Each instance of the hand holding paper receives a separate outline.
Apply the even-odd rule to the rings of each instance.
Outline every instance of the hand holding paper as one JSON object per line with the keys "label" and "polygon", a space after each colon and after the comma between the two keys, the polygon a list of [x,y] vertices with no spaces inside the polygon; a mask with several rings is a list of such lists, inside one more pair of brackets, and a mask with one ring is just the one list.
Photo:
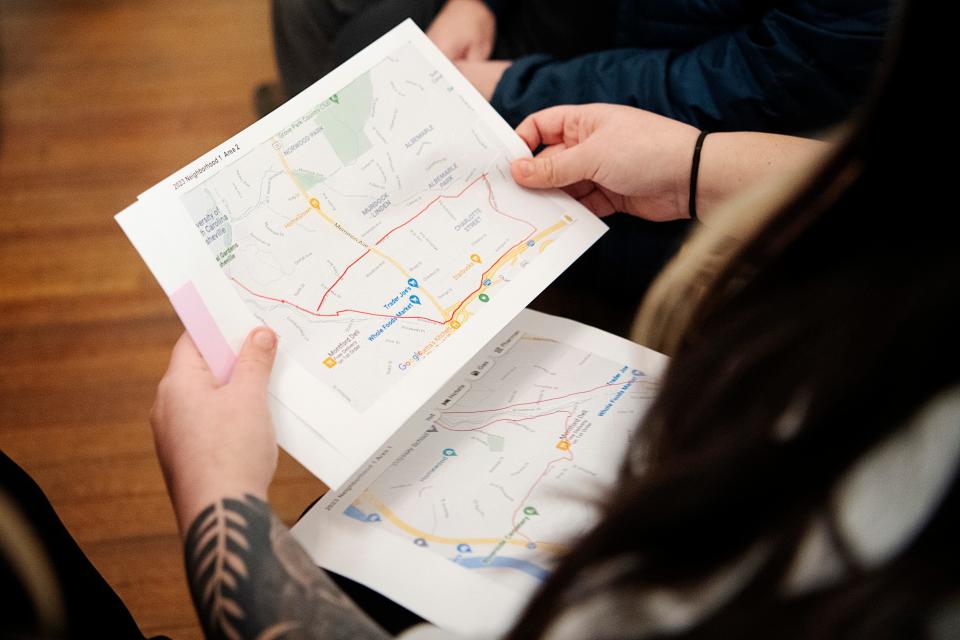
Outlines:
{"label": "hand holding paper", "polygon": [[277,463],[277,442],[267,403],[267,387],[276,351],[276,337],[269,329],[261,327],[252,332],[243,345],[229,381],[220,384],[204,361],[189,335],[183,334],[174,348],[168,369],[160,384],[151,417],[157,453],[173,500],[181,531],[185,529],[202,509],[221,498],[251,495],[265,500]]}

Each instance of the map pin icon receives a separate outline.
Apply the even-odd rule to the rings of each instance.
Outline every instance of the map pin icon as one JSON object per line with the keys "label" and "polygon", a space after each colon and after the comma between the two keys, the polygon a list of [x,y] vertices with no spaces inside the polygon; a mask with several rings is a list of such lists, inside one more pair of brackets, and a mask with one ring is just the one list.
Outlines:
{"label": "map pin icon", "polygon": [[456,456],[457,454],[455,450],[451,448],[447,448],[443,450],[443,455],[449,457]]}
{"label": "map pin icon", "polygon": [[531,506],[528,506],[523,509],[524,514],[531,516],[539,515],[538,512],[535,507]]}
{"label": "map pin icon", "polygon": [[418,281],[414,278],[410,278],[407,282],[408,285],[413,288],[418,288]]}
{"label": "map pin icon", "polygon": [[410,302],[414,304],[420,305],[422,303],[417,295],[410,295],[409,298]]}

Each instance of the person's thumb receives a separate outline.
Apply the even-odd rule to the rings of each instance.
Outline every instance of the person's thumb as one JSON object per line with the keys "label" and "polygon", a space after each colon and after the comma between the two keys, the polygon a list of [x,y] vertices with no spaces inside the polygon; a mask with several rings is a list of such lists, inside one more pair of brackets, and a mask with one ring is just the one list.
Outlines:
{"label": "person's thumb", "polygon": [[265,393],[268,385],[276,353],[277,338],[274,332],[266,327],[258,327],[249,334],[240,351],[229,382],[231,386],[243,388],[246,393]]}
{"label": "person's thumb", "polygon": [[591,166],[589,154],[585,153],[582,146],[578,145],[550,155],[541,154],[532,158],[524,158],[513,161],[511,165],[511,172],[515,181],[520,185],[531,188],[543,188],[564,187],[589,178],[595,173],[595,167]]}

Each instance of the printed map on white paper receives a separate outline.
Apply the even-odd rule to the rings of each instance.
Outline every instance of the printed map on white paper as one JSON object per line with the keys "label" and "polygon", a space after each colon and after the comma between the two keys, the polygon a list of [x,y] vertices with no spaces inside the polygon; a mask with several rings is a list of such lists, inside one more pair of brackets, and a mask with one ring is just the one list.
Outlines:
{"label": "printed map on white paper", "polygon": [[216,375],[226,380],[241,344],[253,327],[266,324],[279,334],[280,345],[269,392],[284,409],[277,417],[278,437],[291,454],[331,486],[339,486],[376,451],[466,362],[607,230],[605,224],[561,190],[526,190],[511,180],[510,160],[531,155],[526,145],[412,21],[407,20],[278,109],[149,189],[117,219],[157,277]]}
{"label": "printed map on white paper", "polygon": [[593,520],[596,489],[614,484],[620,457],[655,390],[656,381],[639,370],[535,334],[516,331],[489,353],[454,391],[447,405],[436,411],[426,442],[398,460],[342,514],[381,528],[467,568],[500,573],[503,580],[518,580],[523,585],[546,578],[557,558]]}
{"label": "printed map on white paper", "polygon": [[500,290],[550,246],[575,221],[566,211],[515,186],[509,174],[509,153],[484,120],[462,98],[447,79],[408,42],[337,92],[324,98],[266,140],[231,160],[231,164],[180,196],[207,245],[252,313],[282,334],[284,344],[304,368],[360,412],[374,403],[402,374],[431,356],[438,346],[488,304],[495,304]]}
{"label": "printed map on white paper", "polygon": [[[550,574],[560,558],[597,520],[596,503],[615,483],[624,456],[658,388],[667,358],[623,339],[577,323],[526,310],[458,372],[344,489],[328,494],[293,530],[320,565],[362,582],[443,627],[497,633],[511,620],[511,615]],[[484,607],[474,605],[478,593],[484,593]]]}

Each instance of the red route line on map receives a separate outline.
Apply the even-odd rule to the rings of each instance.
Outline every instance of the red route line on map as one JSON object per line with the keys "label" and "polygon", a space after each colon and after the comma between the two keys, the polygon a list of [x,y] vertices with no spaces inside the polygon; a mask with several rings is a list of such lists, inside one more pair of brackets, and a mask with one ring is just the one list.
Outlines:
{"label": "red route line on map", "polygon": [[379,239],[374,245],[375,246],[380,244],[393,233],[414,220],[429,209],[432,205],[442,199],[456,199],[460,197],[475,184],[482,180],[486,181],[487,173],[483,173],[467,185],[458,193],[454,195],[446,195],[442,194],[438,195],[407,221],[390,230]]}
{"label": "red route line on map", "polygon": [[[562,399],[576,395],[593,392],[606,387],[621,386],[629,381],[619,381],[617,382],[604,384],[594,388],[570,393],[555,397],[541,399],[541,400],[518,403],[497,408],[489,409],[462,411],[442,411],[441,414],[464,414],[487,413],[506,410],[520,406],[542,403]],[[631,378],[632,381],[636,381],[636,378]]]}
{"label": "red route line on map", "polygon": [[570,413],[563,410],[559,410],[551,412],[523,418],[517,418],[513,419],[509,418],[501,418],[487,423],[481,426],[477,427],[462,429],[458,429],[448,425],[443,424],[439,420],[434,423],[449,431],[462,432],[478,431],[499,422],[516,423],[535,419],[552,415],[559,413]]}
{"label": "red route line on map", "polygon": [[361,260],[370,253],[369,247],[367,250],[346,267],[336,279],[331,287],[329,287],[322,297],[321,300],[316,309],[317,312],[322,306],[327,296],[330,292],[341,280],[348,271]]}
{"label": "red route line on map", "polygon": [[507,218],[526,224],[531,227],[532,231],[524,238],[519,242],[512,246],[496,260],[491,265],[481,276],[480,281],[480,285],[463,299],[445,323],[455,318],[457,314],[466,302],[481,289],[488,273],[505,256],[518,247],[526,243],[533,235],[538,230],[531,223],[509,215],[497,208],[493,201],[493,192],[492,187],[486,177],[483,173],[482,177],[488,188],[488,202],[493,210]]}
{"label": "red route line on map", "polygon": [[[563,461],[573,461],[574,453],[571,447],[568,451],[569,456],[557,458],[548,462],[543,471],[533,483],[515,509],[511,517],[511,527],[516,530],[516,534],[535,545],[537,543],[517,529],[517,517],[521,509],[525,507],[527,501],[540,483],[546,476],[554,464]],[[560,441],[565,441],[569,435],[570,429],[569,422],[573,415],[571,411],[561,410],[555,411],[525,418],[515,419],[502,418],[487,423],[479,427],[467,429],[456,429],[443,424],[438,420],[435,424],[449,431],[463,432],[478,431],[498,422],[516,423],[540,418],[558,414],[566,414],[563,431],[560,437]],[[591,390],[591,391],[599,389],[612,385],[604,385]]]}
{"label": "red route line on map", "polygon": [[250,294],[258,298],[290,306],[315,317],[339,317],[341,313],[354,313],[376,317],[404,319],[414,319],[427,321],[436,324],[441,325],[446,324],[435,319],[419,316],[396,316],[369,312],[351,309],[346,309],[330,314],[320,314],[305,308],[290,301],[261,294],[255,292],[234,277],[230,277],[234,282]]}
{"label": "red route line on map", "polygon": [[[385,240],[390,235],[396,231],[414,220],[430,208],[434,204],[442,198],[453,199],[461,197],[465,192],[482,179],[485,180],[486,174],[484,173],[463,188],[458,194],[450,196],[444,195],[438,195],[413,216],[405,222],[392,229],[375,242],[373,246],[377,246]],[[372,250],[368,248],[341,273],[334,282],[323,295],[320,302],[317,307],[317,312],[322,307],[328,295],[354,265],[369,254]]]}
{"label": "red route line on map", "polygon": [[[554,459],[548,462],[543,471],[524,496],[512,514],[511,523],[511,527],[517,527],[516,520],[519,513],[536,488],[549,472],[551,468],[555,463],[563,461],[572,461],[574,458],[574,453],[572,449],[568,449],[569,456]],[[564,422],[564,431],[560,439],[565,441],[570,429],[569,424],[572,413],[567,412],[567,417]],[[528,541],[536,544],[533,540],[523,533],[518,529],[516,529],[517,534]]]}
{"label": "red route line on map", "polygon": [[388,232],[377,241],[373,246],[377,246],[395,231],[410,223],[441,199],[455,199],[460,197],[470,188],[482,180],[486,184],[488,191],[488,202],[494,211],[503,216],[528,225],[532,230],[523,240],[512,246],[495,261],[491,265],[481,276],[480,285],[463,299],[448,319],[441,321],[431,318],[407,315],[399,316],[375,313],[352,309],[343,309],[330,314],[324,314],[318,313],[330,291],[338,284],[350,269],[371,252],[369,248],[349,265],[344,270],[324,294],[315,312],[285,299],[268,296],[254,291],[234,277],[230,278],[248,293],[255,297],[287,305],[315,317],[339,317],[343,313],[353,313],[375,317],[417,320],[423,320],[436,324],[445,325],[455,318],[457,314],[466,302],[481,289],[488,273],[502,258],[518,247],[526,243],[537,230],[535,226],[528,222],[505,213],[496,206],[493,201],[493,190],[487,178],[487,173],[483,173],[462,189],[457,195],[438,195],[411,218]]}
{"label": "red route line on map", "polygon": [[[454,195],[446,195],[442,194],[435,197],[408,220],[390,230],[376,241],[373,246],[378,246],[388,238],[393,233],[412,222],[428,210],[432,206],[443,199],[457,199],[463,196],[469,189],[482,180],[486,184],[488,191],[488,200],[493,210],[507,218],[526,224],[536,231],[535,227],[528,222],[509,215],[499,210],[493,203],[492,187],[487,178],[487,173],[483,173]],[[342,272],[330,287],[324,293],[316,310],[320,310],[329,294],[340,282],[349,270],[361,260],[372,252],[369,247]],[[504,255],[518,246],[514,245]],[[465,300],[472,296],[476,291],[475,289]],[[526,242],[532,233],[522,240]],[[455,310],[453,317],[459,309],[462,304]]]}
{"label": "red route line on map", "polygon": [[[575,458],[571,444],[568,456],[557,458],[549,461],[542,472],[530,487],[514,511],[511,518],[511,527],[516,530],[516,534],[531,543],[536,544],[532,539],[517,529],[517,517],[536,488],[549,472],[554,464],[564,461],[571,461]],[[564,424],[564,429],[560,437],[561,441],[567,440],[570,430],[569,421],[573,414],[563,409],[524,418],[514,419],[502,418],[486,423],[482,426],[468,429],[456,429],[443,424],[439,420],[434,423],[449,431],[455,431],[464,432],[481,430],[493,424],[500,422],[516,423],[562,413],[567,415]],[[452,411],[440,412],[444,415],[449,414],[464,414],[487,413],[507,410],[515,407],[541,403],[587,393],[608,387],[622,385],[626,382],[619,381],[614,383],[609,383],[587,390],[570,393],[555,397],[540,400],[514,404],[499,408],[470,411]],[[630,380],[636,381],[637,377]]]}

